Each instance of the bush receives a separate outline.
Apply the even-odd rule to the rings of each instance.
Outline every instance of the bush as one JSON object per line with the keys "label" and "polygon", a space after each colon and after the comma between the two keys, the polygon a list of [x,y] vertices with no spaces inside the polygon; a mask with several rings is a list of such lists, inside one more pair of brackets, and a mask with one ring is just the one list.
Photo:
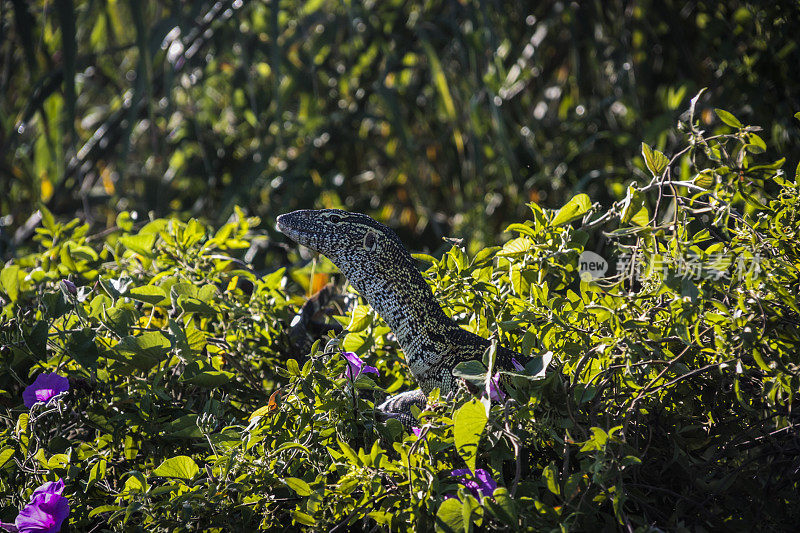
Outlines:
{"label": "bush", "polygon": [[[317,342],[307,354],[293,352],[286,331],[306,288],[325,264],[255,276],[242,260],[256,237],[257,220],[238,213],[216,232],[194,220],[156,219],[140,225],[124,212],[113,229],[91,236],[76,220],[63,225],[43,209],[38,252],[11,261],[2,269],[2,385],[5,410],[0,427],[0,520],[11,521],[35,487],[47,480],[64,479],[72,529],[139,527],[149,530],[238,529],[340,530],[355,527],[467,529],[616,529],[788,529],[797,523],[800,456],[796,435],[800,325],[799,187],[781,171],[784,161],[762,162],[765,145],[755,129],[720,109],[717,132],[699,131],[694,99],[685,125],[686,147],[670,158],[644,144],[638,165],[651,179],[628,187],[623,198],[605,211],[581,193],[554,212],[531,203],[529,220],[509,226],[512,240],[470,255],[458,244],[440,258],[417,256],[430,264],[425,273],[447,312],[470,330],[532,356],[524,369],[511,374],[507,398],[497,403],[462,392],[451,402],[433,395],[428,410],[418,414],[418,433],[375,420],[373,406],[390,392],[413,387],[396,344],[382,320],[362,305],[339,320],[350,329]],[[29,410],[21,405],[21,390],[43,371],[69,376],[71,390]],[[352,351],[378,368],[379,376],[347,378],[342,350]],[[582,262],[604,263],[586,252],[616,258],[617,273],[594,279]],[[468,379],[484,379],[493,369],[464,365],[456,370]],[[491,349],[483,362],[491,368]]]}
{"label": "bush", "polygon": [[[525,201],[556,208],[580,191],[606,206],[618,198],[616,188],[641,171],[634,163],[642,139],[664,151],[676,149],[681,138],[671,133],[677,111],[700,86],[708,86],[713,101],[768,126],[763,138],[792,161],[800,157],[800,127],[790,115],[798,110],[800,48],[795,44],[800,15],[796,0],[692,2],[644,0],[633,6],[625,2],[495,2],[332,0],[141,2],[16,0],[2,11],[0,133],[0,257],[7,260],[19,247],[28,252],[31,217],[40,201],[59,217],[79,216],[103,229],[122,210],[159,217],[196,217],[218,227],[238,205],[267,220],[292,209],[335,207],[364,212],[393,225],[405,241],[417,240],[434,249],[448,233],[470,235],[471,253],[494,240],[507,223],[526,217]],[[710,126],[715,116],[709,111],[701,114],[703,126]]]}

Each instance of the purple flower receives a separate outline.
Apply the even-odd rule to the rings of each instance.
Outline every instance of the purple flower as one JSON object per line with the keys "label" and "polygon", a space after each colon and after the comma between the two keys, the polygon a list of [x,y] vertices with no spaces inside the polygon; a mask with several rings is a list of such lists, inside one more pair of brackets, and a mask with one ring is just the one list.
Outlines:
{"label": "purple flower", "polygon": [[419,427],[411,427],[412,431],[418,438],[422,433],[423,429]]}
{"label": "purple flower", "polygon": [[365,362],[354,353],[352,352],[342,352],[348,364],[348,368],[346,371],[346,375],[354,380],[362,373],[373,373],[378,375],[379,373],[376,367],[365,365]]}
{"label": "purple flower", "polygon": [[61,282],[63,284],[67,291],[73,295],[77,295],[77,289],[74,283],[67,279],[62,279]]}
{"label": "purple flower", "polygon": [[22,395],[25,406],[30,408],[35,404],[39,402],[47,403],[53,397],[61,393],[69,390],[69,382],[67,378],[54,373],[41,373],[32,384],[25,388]]}
{"label": "purple flower", "polygon": [[512,364],[516,370],[520,372],[524,370],[525,369],[524,365],[519,362],[516,358],[512,357],[512,361],[511,359]]}
{"label": "purple flower", "polygon": [[[491,476],[488,471],[479,468],[475,470],[474,477],[470,470],[466,469],[456,469],[451,472],[451,475],[458,478],[459,483],[463,485],[472,493],[474,497],[478,499],[482,496],[492,497],[494,491],[498,486],[495,480]],[[467,475],[475,478],[473,480],[466,477]]]}
{"label": "purple flower", "polygon": [[32,495],[31,500],[19,513],[14,524],[0,522],[0,526],[7,531],[25,533],[56,533],[60,531],[61,525],[70,512],[68,499],[62,495],[64,488],[64,481],[59,479],[55,482],[47,482],[36,489]]}
{"label": "purple flower", "polygon": [[492,378],[489,385],[490,397],[491,401],[500,402],[504,401],[506,395],[503,391],[500,386],[499,381],[500,374],[496,373]]}

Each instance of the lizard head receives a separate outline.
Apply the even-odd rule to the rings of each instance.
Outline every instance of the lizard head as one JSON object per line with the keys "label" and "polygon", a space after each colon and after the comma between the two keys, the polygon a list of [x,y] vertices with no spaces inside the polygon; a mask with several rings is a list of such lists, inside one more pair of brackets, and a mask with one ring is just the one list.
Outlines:
{"label": "lizard head", "polygon": [[334,209],[300,210],[277,216],[277,229],[298,243],[326,256],[352,281],[357,273],[353,271],[369,264],[369,270],[397,268],[399,261],[404,262],[410,257],[397,236],[391,229],[366,215]]}

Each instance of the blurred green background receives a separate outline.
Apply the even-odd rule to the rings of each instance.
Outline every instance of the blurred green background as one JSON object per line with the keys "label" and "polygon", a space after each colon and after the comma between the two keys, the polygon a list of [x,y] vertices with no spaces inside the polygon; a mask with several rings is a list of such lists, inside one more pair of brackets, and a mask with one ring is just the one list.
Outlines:
{"label": "blurred green background", "polygon": [[114,224],[117,213],[128,210],[142,222],[152,215],[194,216],[218,225],[232,215],[235,204],[262,218],[262,227],[271,234],[275,215],[298,208],[338,207],[365,212],[392,225],[415,250],[438,247],[442,235],[466,236],[475,246],[496,241],[505,224],[525,218],[530,200],[554,208],[579,191],[607,205],[633,180],[645,179],[639,147],[642,140],[668,153],[679,140],[676,124],[689,99],[702,87],[709,88],[702,101],[702,122],[713,123],[712,107],[728,109],[748,123],[762,125],[767,144],[795,164],[800,157],[798,122],[791,116],[800,109],[799,2],[571,1],[280,1],[1,0],[0,51],[0,257],[7,259],[28,249],[40,202],[61,218],[81,217],[98,231]]}

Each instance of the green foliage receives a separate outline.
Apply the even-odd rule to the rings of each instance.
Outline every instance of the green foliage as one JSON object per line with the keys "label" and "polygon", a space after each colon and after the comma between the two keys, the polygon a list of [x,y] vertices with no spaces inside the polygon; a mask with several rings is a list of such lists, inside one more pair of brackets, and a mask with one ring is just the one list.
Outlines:
{"label": "green foliage", "polygon": [[[579,192],[606,206],[621,197],[630,178],[648,174],[637,160],[641,139],[662,152],[673,151],[681,139],[672,132],[677,112],[701,85],[708,85],[714,102],[767,126],[763,139],[791,160],[798,160],[797,88],[800,53],[794,32],[800,23],[796,0],[695,2],[643,0],[632,6],[625,2],[455,2],[451,0],[409,1],[200,0],[191,2],[13,0],[0,11],[2,25],[0,91],[0,257],[9,258],[18,246],[27,252],[40,201],[61,218],[79,216],[101,230],[111,225],[122,211],[157,217],[197,218],[219,227],[238,204],[267,221],[293,208],[345,206],[389,222],[434,249],[448,233],[470,234],[474,254],[509,222],[525,218],[527,201],[558,208]],[[716,116],[709,108],[699,118],[709,128]]]}
{"label": "green foliage", "polygon": [[[314,345],[308,354],[292,353],[284,334],[300,298],[289,279],[308,277],[307,271],[280,269],[259,278],[238,258],[254,239],[255,219],[238,214],[216,232],[195,220],[155,219],[141,224],[123,213],[114,229],[94,236],[76,221],[61,223],[43,207],[38,250],[7,263],[0,273],[3,414],[0,421],[0,519],[10,522],[31,488],[55,476],[65,479],[73,529],[141,527],[148,530],[203,529],[218,530],[371,528],[464,531],[474,528],[518,530],[617,528],[638,529],[787,529],[798,523],[800,449],[796,443],[800,283],[800,186],[782,172],[783,160],[765,162],[759,130],[718,109],[727,133],[706,134],[695,114],[695,99],[683,125],[687,145],[670,158],[644,144],[642,149],[649,176],[606,210],[579,194],[559,210],[546,210],[531,202],[528,220],[510,225],[511,241],[470,254],[455,245],[440,258],[425,256],[427,278],[446,309],[464,327],[531,356],[521,371],[504,373],[508,398],[502,403],[473,399],[464,390],[448,401],[433,394],[426,410],[417,414],[420,436],[408,433],[395,421],[377,422],[373,407],[390,392],[412,386],[387,326],[368,307],[358,306],[340,321],[351,329]],[[21,407],[21,390],[42,370],[69,376],[73,390],[47,406]],[[589,249],[617,259],[617,272],[598,279],[581,277],[579,256]],[[450,474],[465,467],[487,470],[500,486],[491,494],[473,493]],[[347,378],[342,349],[356,352],[378,368],[381,376]],[[492,350],[483,364],[459,366],[458,376],[486,385]]]}

